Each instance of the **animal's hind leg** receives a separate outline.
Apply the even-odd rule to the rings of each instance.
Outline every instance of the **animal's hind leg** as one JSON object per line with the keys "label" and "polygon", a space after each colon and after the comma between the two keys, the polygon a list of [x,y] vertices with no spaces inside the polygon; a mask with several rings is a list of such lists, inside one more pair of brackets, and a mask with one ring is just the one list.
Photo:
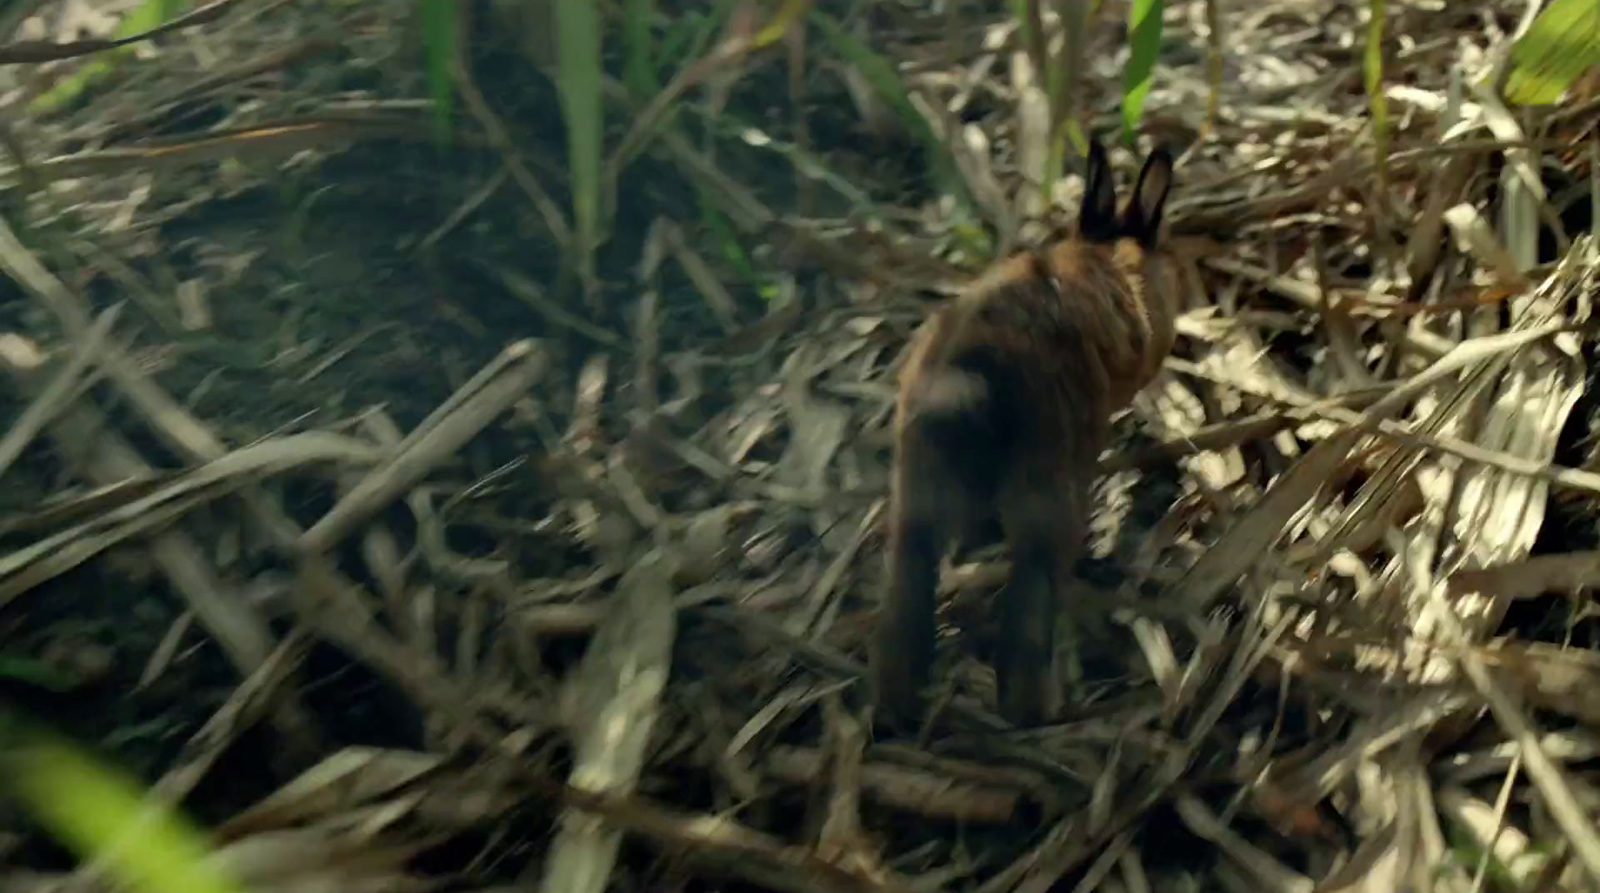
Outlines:
{"label": "animal's hind leg", "polygon": [[930,680],[936,645],[936,598],[940,560],[950,537],[952,518],[960,512],[961,489],[928,460],[918,444],[909,444],[897,463],[888,522],[888,587],[881,605],[870,659],[875,698],[889,718],[906,720],[920,717],[920,693]]}
{"label": "animal's hind leg", "polygon": [[1012,550],[1012,576],[999,605],[1002,642],[995,665],[1000,713],[1014,725],[1036,725],[1057,714],[1060,699],[1054,662],[1060,594],[1084,538],[1084,493],[1070,475],[1052,475],[1056,480],[1043,483],[1023,475],[1002,494],[1001,515]]}
{"label": "animal's hind leg", "polygon": [[1054,575],[1051,571],[1053,559],[1043,543],[1014,544],[1012,577],[999,605],[1001,642],[995,663],[999,712],[1015,726],[1037,725],[1054,712],[1055,700],[1053,662],[1055,623]]}

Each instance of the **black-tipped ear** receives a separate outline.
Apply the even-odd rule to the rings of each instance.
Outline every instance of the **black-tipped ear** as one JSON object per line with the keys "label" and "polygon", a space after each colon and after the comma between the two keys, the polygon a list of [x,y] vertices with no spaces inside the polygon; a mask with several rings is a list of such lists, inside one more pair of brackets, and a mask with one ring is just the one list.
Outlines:
{"label": "black-tipped ear", "polygon": [[1079,232],[1084,239],[1094,242],[1111,241],[1118,237],[1120,228],[1116,215],[1116,196],[1113,178],[1106,151],[1098,140],[1090,140],[1085,177],[1084,192],[1079,219]]}
{"label": "black-tipped ear", "polygon": [[1123,235],[1136,240],[1146,247],[1153,246],[1157,239],[1165,204],[1172,185],[1174,159],[1166,147],[1157,147],[1147,158],[1140,172],[1131,198],[1124,212],[1120,227]]}

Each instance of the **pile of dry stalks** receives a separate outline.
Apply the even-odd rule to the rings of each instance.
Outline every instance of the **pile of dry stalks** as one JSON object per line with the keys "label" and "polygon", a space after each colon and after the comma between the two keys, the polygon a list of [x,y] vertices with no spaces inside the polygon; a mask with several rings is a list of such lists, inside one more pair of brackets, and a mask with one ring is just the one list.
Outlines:
{"label": "pile of dry stalks", "polygon": [[[924,194],[899,208],[865,182],[894,141],[802,150],[747,132],[746,153],[793,160],[804,189],[846,198],[854,213],[803,219],[745,181],[744,157],[664,136],[644,153],[765,244],[753,262],[789,270],[763,305],[666,196],[640,192],[652,224],[613,238],[615,312],[597,313],[552,298],[537,257],[520,268],[514,246],[457,280],[428,249],[470,254],[497,238],[536,252],[552,201],[550,150],[517,139],[552,128],[550,105],[516,119],[467,85],[458,147],[426,174],[438,213],[372,211],[369,226],[408,245],[377,271],[364,238],[308,197],[280,217],[174,236],[212,206],[270,193],[281,178],[379,203],[422,187],[418,170],[339,165],[377,142],[434,151],[408,2],[211,4],[74,102],[27,118],[19,110],[87,65],[83,56],[40,62],[37,44],[0,46],[0,182],[0,359],[13,416],[0,441],[0,650],[47,659],[82,682],[81,697],[169,712],[182,744],[152,769],[154,795],[200,807],[220,774],[255,774],[238,789],[275,789],[215,827],[223,857],[253,889],[483,889],[519,878],[558,890],[655,889],[717,877],[780,890],[1251,890],[1600,889],[1600,663],[1586,589],[1600,576],[1585,366],[1600,253],[1589,235],[1599,102],[1579,95],[1552,109],[1510,111],[1483,86],[1525,12],[1513,3],[1389,2],[1386,154],[1380,166],[1361,66],[1366,6],[1294,0],[1225,6],[1215,24],[1222,71],[1210,120],[1205,3],[1174,1],[1144,128],[1183,150],[1169,216],[1188,273],[1178,347],[1109,452],[1098,556],[1077,598],[1105,610],[1063,723],[1019,733],[994,720],[982,616],[1005,568],[990,550],[947,573],[944,715],[924,741],[872,741],[855,684],[879,586],[891,369],[928,291],[957,286],[972,264],[949,252],[952,204]],[[949,147],[966,191],[1009,245],[1034,239],[1038,189],[1017,173],[1040,143],[1041,96],[1011,21],[948,21],[901,4],[861,31]],[[115,22],[116,4],[69,3],[8,22],[16,41],[92,39]],[[1092,33],[1086,112],[1110,124],[1126,49],[1111,26]],[[823,111],[884,129],[857,61],[822,60],[808,76],[851,84]],[[177,605],[145,648],[126,592]],[[13,871],[0,890],[51,890],[61,875]],[[775,83],[710,86],[735,110]],[[35,832],[16,827],[9,860],[29,868]],[[779,65],[777,55],[749,60],[746,82]],[[229,760],[251,740],[274,760]]]}

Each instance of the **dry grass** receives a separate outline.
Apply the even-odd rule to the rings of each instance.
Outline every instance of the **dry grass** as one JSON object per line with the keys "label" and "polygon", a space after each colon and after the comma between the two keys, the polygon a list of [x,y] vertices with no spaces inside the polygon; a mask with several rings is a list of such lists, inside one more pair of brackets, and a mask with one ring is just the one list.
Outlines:
{"label": "dry grass", "polygon": [[[921,309],[914,293],[952,288],[980,262],[957,203],[876,184],[915,143],[869,94],[862,69],[815,44],[753,57],[682,104],[681,118],[739,134],[711,148],[670,128],[644,148],[653,172],[616,182],[651,219],[617,229],[602,256],[604,309],[569,301],[542,246],[561,235],[558,151],[536,141],[555,105],[521,109],[479,68],[454,151],[430,156],[420,63],[399,0],[218,5],[77,101],[47,114],[17,114],[82,58],[0,68],[1,203],[0,355],[16,415],[0,442],[7,510],[0,531],[0,650],[40,657],[83,683],[45,709],[82,697],[170,712],[181,746],[148,758],[156,796],[230,810],[216,830],[226,858],[255,889],[486,889],[521,881],[564,891],[743,884],[780,890],[1600,890],[1600,663],[1589,590],[1600,576],[1600,476],[1588,442],[1591,309],[1600,259],[1589,229],[1600,102],[1579,94],[1557,108],[1512,112],[1479,84],[1504,52],[1525,5],[1389,2],[1388,155],[1377,166],[1360,65],[1364,11],[1315,1],[1225,5],[1217,24],[1223,71],[1209,122],[1205,4],[1174,1],[1145,129],[1184,150],[1169,216],[1188,265],[1178,348],[1109,451],[1097,560],[1085,563],[1082,675],[1063,723],[1020,733],[994,719],[983,610],[1005,567],[983,550],[948,573],[942,708],[923,741],[873,741],[854,687],[879,585],[890,369]],[[1007,245],[1040,237],[1038,189],[1016,173],[1040,148],[1043,100],[1006,22],[921,16],[899,6],[862,32],[951,151],[962,189]],[[1106,24],[1088,34],[1087,113],[1114,121],[1120,37]],[[71,598],[98,584],[182,605],[149,642],[119,601]],[[283,210],[178,239],[186,221],[274,190],[295,192]],[[370,240],[321,204],[355,180],[365,224],[406,244],[379,269]],[[790,119],[760,138],[706,109],[766,110],[787,59]],[[42,890],[63,879],[30,862],[31,830],[0,825],[17,867],[0,891]],[[219,776],[255,774],[237,788],[274,791],[244,809],[216,791]],[[21,38],[63,40],[58,13],[12,22]],[[732,241],[768,279],[764,304],[724,251]],[[683,194],[715,206],[733,236],[704,232]],[[362,147],[422,144],[385,169]],[[61,646],[65,632],[93,610],[103,632]],[[835,146],[822,124],[844,116],[863,134]],[[408,219],[380,203],[426,185]],[[123,668],[80,667],[97,644]],[[79,726],[109,736],[118,712]]]}

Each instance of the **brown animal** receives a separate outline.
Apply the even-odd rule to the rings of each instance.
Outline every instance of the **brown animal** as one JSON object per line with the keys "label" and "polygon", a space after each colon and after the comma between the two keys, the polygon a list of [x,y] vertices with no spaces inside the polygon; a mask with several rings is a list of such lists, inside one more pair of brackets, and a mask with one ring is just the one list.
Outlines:
{"label": "brown animal", "polygon": [[1172,177],[1172,157],[1160,148],[1147,157],[1130,200],[1120,213],[1105,150],[1091,144],[1077,235],[1036,251],[1019,253],[998,263],[928,319],[915,334],[899,377],[888,537],[889,587],[880,612],[871,661],[877,704],[891,717],[914,718],[934,660],[936,596],[940,560],[951,540],[998,519],[1012,551],[1012,578],[999,606],[1002,643],[996,667],[1000,713],[1015,725],[1036,724],[1055,710],[1054,657],[1056,597],[1084,544],[1097,459],[1109,439],[1109,418],[1153,378],[1174,340],[1174,270],[1157,236]]}

